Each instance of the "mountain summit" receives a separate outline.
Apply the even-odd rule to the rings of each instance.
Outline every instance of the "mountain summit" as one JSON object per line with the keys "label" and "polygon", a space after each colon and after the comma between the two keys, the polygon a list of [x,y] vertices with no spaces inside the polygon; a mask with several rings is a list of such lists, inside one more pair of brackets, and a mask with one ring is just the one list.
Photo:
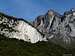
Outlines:
{"label": "mountain summit", "polygon": [[61,15],[53,10],[49,10],[45,15],[39,16],[33,21],[34,28],[35,26],[39,31],[45,35],[44,38],[52,41],[56,43],[57,43],[57,42],[61,44],[61,43],[68,44],[74,44],[75,46],[74,41],[75,43],[75,10],[73,9],[70,10],[63,13],[65,14]]}

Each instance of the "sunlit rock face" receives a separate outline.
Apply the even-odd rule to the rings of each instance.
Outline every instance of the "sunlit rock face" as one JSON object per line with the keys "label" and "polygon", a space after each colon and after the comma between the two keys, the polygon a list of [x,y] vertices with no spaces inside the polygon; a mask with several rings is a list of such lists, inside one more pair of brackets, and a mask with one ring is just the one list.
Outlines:
{"label": "sunlit rock face", "polygon": [[20,40],[20,39],[28,42],[35,43],[39,41],[42,41],[42,37],[41,33],[36,30],[33,26],[26,21],[22,19],[17,18],[6,15],[2,13],[0,13],[0,34],[1,34],[7,37],[11,38],[15,38]]}
{"label": "sunlit rock face", "polygon": [[16,37],[21,38],[26,41],[28,41],[32,43],[35,43],[39,41],[42,41],[42,35],[33,27],[27,23],[22,21],[19,21],[19,23],[16,27],[16,31],[17,29],[20,33],[14,35],[15,39]]}
{"label": "sunlit rock face", "polygon": [[62,15],[61,15],[58,13],[52,10],[49,10],[45,15],[39,16],[35,19],[33,23],[34,27],[35,27],[46,36],[43,37],[46,39],[54,40],[52,41],[57,42],[61,44],[61,42],[65,44],[72,44],[70,43],[74,42],[75,38],[75,10],[73,9],[68,11],[67,11]]}

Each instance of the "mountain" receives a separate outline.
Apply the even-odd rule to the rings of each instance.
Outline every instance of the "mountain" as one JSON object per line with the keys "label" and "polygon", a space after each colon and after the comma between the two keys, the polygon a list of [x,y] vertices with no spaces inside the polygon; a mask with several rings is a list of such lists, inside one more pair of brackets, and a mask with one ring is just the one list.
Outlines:
{"label": "mountain", "polygon": [[[71,55],[75,56],[75,52],[74,54],[75,50],[75,10],[73,9],[65,12],[63,13],[65,14],[61,15],[53,10],[51,9],[44,15],[38,16],[33,22],[33,24],[31,21],[31,23],[21,18],[17,18],[12,16],[9,16],[5,14],[0,12],[0,56],[62,56],[66,55],[66,56],[71,54]],[[66,47],[68,48],[63,48]]]}
{"label": "mountain", "polygon": [[68,44],[68,45],[72,46],[71,45],[75,46],[75,10],[73,9],[70,10],[63,13],[65,14],[61,15],[53,10],[51,9],[49,10],[48,11],[45,15],[38,16],[33,22],[34,27],[38,29],[39,31],[45,35],[44,38],[48,40],[56,43],[57,45],[57,43],[64,46]]}
{"label": "mountain", "polygon": [[34,23],[29,23],[29,22],[21,18],[17,18],[12,16],[9,16],[3,13],[0,13],[0,34],[10,38],[15,38],[20,40],[21,39],[25,41],[33,43],[37,43],[39,41],[51,41],[57,44],[59,44],[63,46],[69,46],[67,45],[74,46],[75,46],[75,10],[73,9],[70,10],[63,13],[65,14],[61,15],[53,10],[51,9],[49,10],[48,11],[45,15],[38,16],[33,22]]}
{"label": "mountain", "polygon": [[5,36],[11,38],[21,39],[28,42],[35,43],[39,41],[42,41],[43,35],[36,29],[28,22],[27,21],[20,18],[18,18],[11,16],[6,15],[2,13],[0,13],[0,34]]}

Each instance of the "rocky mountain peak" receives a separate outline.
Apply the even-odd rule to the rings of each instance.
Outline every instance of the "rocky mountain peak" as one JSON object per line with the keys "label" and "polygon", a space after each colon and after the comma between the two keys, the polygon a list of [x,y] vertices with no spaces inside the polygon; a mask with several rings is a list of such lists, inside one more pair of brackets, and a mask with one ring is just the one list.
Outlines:
{"label": "rocky mountain peak", "polygon": [[75,15],[75,8],[73,8],[69,10],[64,12],[65,17],[67,15]]}
{"label": "rocky mountain peak", "polygon": [[49,9],[46,14],[46,15],[51,16],[61,16],[61,14],[60,14],[54,10],[53,9]]}
{"label": "rocky mountain peak", "polygon": [[49,11],[48,9],[47,15],[49,16],[53,16],[54,14],[54,12],[51,8]]}
{"label": "rocky mountain peak", "polygon": [[[74,42],[75,38],[74,39],[75,35],[75,10],[73,9],[70,10],[63,13],[65,14],[61,15],[53,10],[48,10],[48,12],[44,15],[42,16],[44,17],[39,16],[42,18],[37,17],[35,20],[33,26],[34,24],[34,28],[36,24],[38,26],[36,28],[41,32],[44,34],[46,39],[52,39],[54,43],[55,42],[61,42],[65,44],[69,44],[73,42]],[[38,19],[39,19],[39,20],[38,21]],[[38,25],[38,23],[39,23],[39,24]],[[60,40],[62,41],[59,41]]]}

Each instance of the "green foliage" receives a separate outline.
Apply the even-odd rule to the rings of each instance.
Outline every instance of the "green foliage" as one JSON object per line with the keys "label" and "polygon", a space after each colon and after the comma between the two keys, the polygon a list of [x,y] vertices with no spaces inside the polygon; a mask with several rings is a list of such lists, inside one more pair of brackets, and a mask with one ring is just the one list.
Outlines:
{"label": "green foliage", "polygon": [[61,56],[65,53],[65,49],[58,45],[54,44],[50,42],[39,42],[35,44],[32,44],[28,42],[26,42],[22,40],[12,39],[5,37],[1,35],[0,36],[0,56]]}

